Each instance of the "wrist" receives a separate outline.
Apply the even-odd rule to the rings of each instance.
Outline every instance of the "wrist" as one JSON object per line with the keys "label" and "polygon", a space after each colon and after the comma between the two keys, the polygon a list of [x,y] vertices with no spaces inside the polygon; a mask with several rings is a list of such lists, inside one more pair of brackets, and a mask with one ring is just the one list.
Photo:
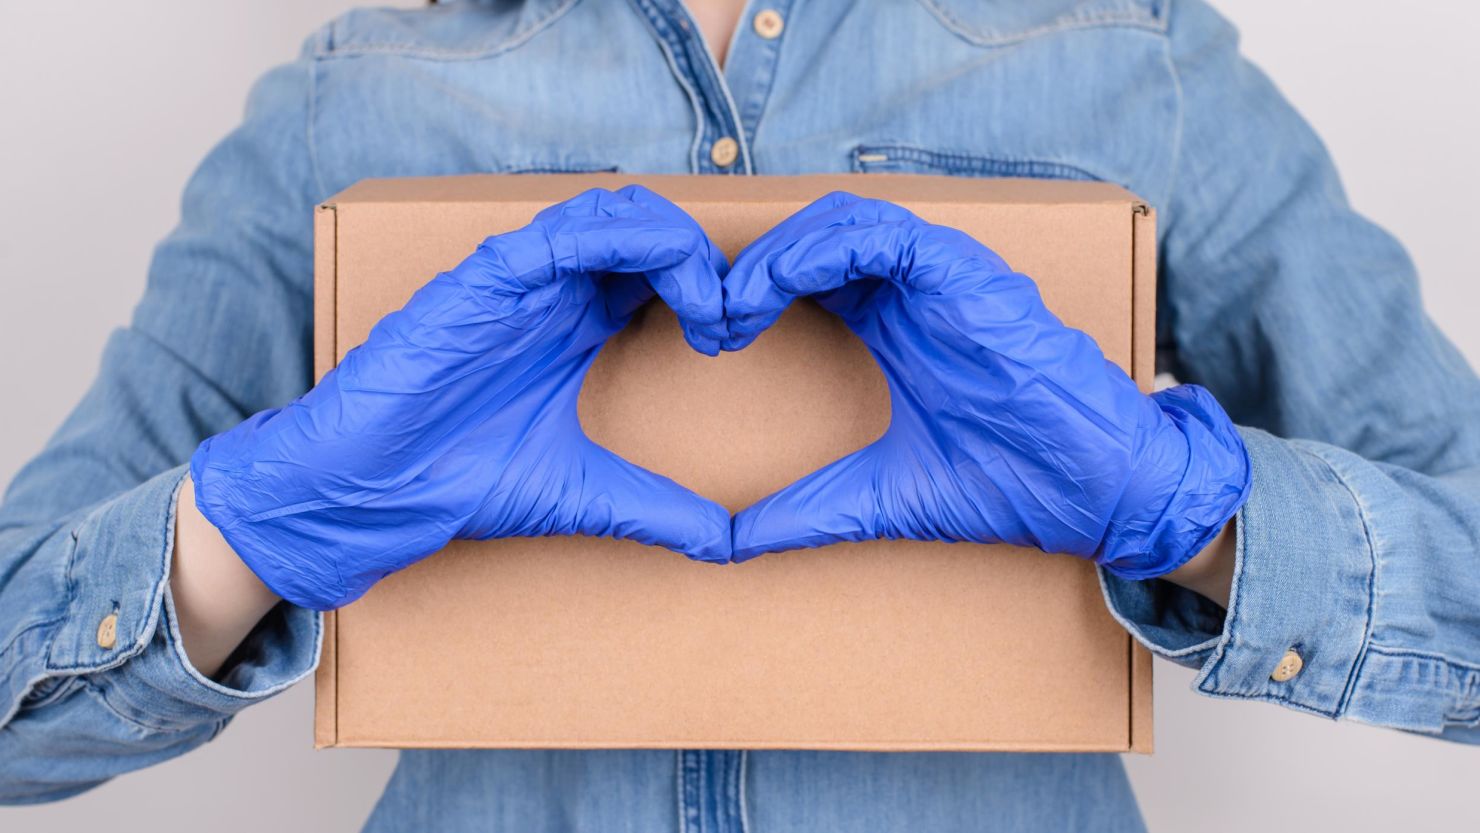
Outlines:
{"label": "wrist", "polygon": [[193,665],[204,675],[213,676],[255,625],[280,600],[242,561],[220,533],[196,507],[193,479],[187,475],[177,494],[174,551],[171,565],[170,588],[183,649]]}
{"label": "wrist", "polygon": [[1161,578],[1187,589],[1196,592],[1227,610],[1229,602],[1236,563],[1237,540],[1236,521],[1230,520],[1218,533],[1209,544],[1183,565]]}
{"label": "wrist", "polygon": [[1247,498],[1252,482],[1248,455],[1237,429],[1209,392],[1197,385],[1183,385],[1157,392],[1149,399],[1159,411],[1159,421],[1113,519],[1096,560],[1121,578],[1138,580],[1161,577],[1179,570],[1213,545]]}

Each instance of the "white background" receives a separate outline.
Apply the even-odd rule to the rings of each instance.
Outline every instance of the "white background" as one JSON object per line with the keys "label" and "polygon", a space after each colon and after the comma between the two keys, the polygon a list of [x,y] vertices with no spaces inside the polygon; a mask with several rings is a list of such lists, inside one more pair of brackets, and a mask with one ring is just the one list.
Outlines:
{"label": "white background", "polygon": [[[141,291],[151,246],[173,225],[184,180],[209,147],[237,123],[248,86],[265,68],[293,57],[304,35],[351,3],[343,0],[0,2],[0,458],[0,482],[7,482],[76,402],[93,374],[108,329],[123,323]],[[1480,6],[1448,0],[1225,0],[1221,7],[1244,31],[1246,51],[1268,71],[1329,142],[1358,208],[1399,234],[1420,266],[1428,308],[1475,365],[1480,363],[1476,252],[1480,229]],[[1359,831],[1480,829],[1471,793],[1480,782],[1480,751],[1356,725],[1334,724],[1260,704],[1214,701],[1189,693],[1190,671],[1157,664],[1157,755],[1127,759],[1147,820],[1156,831],[1336,830]],[[0,830],[130,830],[171,831],[357,830],[391,771],[393,752],[311,750],[311,687],[305,685],[242,715],[216,742],[198,752],[57,805],[0,811]]]}

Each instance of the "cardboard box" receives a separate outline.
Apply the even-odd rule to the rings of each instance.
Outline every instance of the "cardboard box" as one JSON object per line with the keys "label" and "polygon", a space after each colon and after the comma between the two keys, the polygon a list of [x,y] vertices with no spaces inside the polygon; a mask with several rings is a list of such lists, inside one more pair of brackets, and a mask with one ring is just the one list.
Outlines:
{"label": "cardboard box", "polygon": [[[540,748],[628,747],[1114,751],[1152,749],[1150,659],[1108,615],[1090,563],[1000,546],[880,541],[777,554],[725,567],[695,563],[663,549],[595,538],[567,537],[459,543],[378,585],[364,598],[328,617],[317,682],[317,746]],[[837,188],[899,202],[925,218],[969,232],[1037,280],[1048,305],[1148,388],[1153,374],[1155,217],[1136,196],[1100,183],[891,176],[728,177],[537,175],[365,180],[321,206],[316,218],[316,366],[322,375],[425,281],[456,264],[487,236],[522,226],[541,208],[587,189],[641,182],[685,207],[729,255],[812,199]],[[799,303],[747,350],[710,359],[688,349],[667,307],[650,305],[602,351],[581,394],[580,415],[589,436],[629,459],[672,478],[735,510],[880,436],[890,419],[886,385],[866,349],[838,321],[810,303]]]}

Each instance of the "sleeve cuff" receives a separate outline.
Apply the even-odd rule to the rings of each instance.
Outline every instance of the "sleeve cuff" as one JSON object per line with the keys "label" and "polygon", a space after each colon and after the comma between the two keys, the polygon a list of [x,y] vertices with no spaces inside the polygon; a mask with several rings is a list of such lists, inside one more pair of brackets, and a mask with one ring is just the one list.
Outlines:
{"label": "sleeve cuff", "polygon": [[[1283,440],[1256,429],[1240,428],[1252,463],[1253,484],[1248,501],[1237,515],[1236,563],[1228,613],[1201,596],[1161,580],[1131,581],[1101,571],[1101,582],[1110,611],[1135,638],[1159,656],[1199,669],[1193,688],[1214,697],[1263,700],[1333,718],[1343,714],[1370,637],[1376,558],[1362,506],[1354,491],[1323,458],[1298,442]],[[1304,666],[1294,676],[1279,682],[1271,676],[1290,650],[1299,656]]]}
{"label": "sleeve cuff", "polygon": [[[93,511],[73,532],[75,547],[68,566],[69,603],[65,617],[52,634],[46,668],[51,675],[92,673],[117,669],[98,682],[108,689],[109,703],[137,722],[163,730],[176,730],[227,717],[304,679],[318,663],[322,619],[316,612],[284,604],[277,605],[244,641],[215,680],[203,676],[186,658],[169,591],[170,564],[173,552],[176,497],[186,471],[182,466],[160,475]],[[103,622],[114,616],[111,628]]]}
{"label": "sleeve cuff", "polygon": [[181,467],[166,472],[117,497],[88,514],[72,531],[73,549],[67,567],[68,605],[64,616],[50,637],[45,670],[54,674],[92,673],[114,667],[143,652],[156,629],[168,578],[173,539],[175,498],[186,471]]}

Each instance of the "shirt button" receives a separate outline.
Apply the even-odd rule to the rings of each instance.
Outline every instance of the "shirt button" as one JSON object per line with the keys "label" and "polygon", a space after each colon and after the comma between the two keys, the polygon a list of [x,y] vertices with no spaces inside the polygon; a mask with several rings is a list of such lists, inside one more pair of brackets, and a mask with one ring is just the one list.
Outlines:
{"label": "shirt button", "polygon": [[115,645],[116,641],[118,613],[110,613],[101,620],[97,629],[96,640],[99,647],[106,650],[111,650]]}
{"label": "shirt button", "polygon": [[1303,668],[1303,658],[1293,649],[1289,649],[1285,653],[1271,675],[1271,679],[1277,682],[1285,682],[1297,676]]}
{"label": "shirt button", "polygon": [[737,160],[739,148],[735,139],[728,137],[723,137],[714,142],[711,148],[710,158],[716,166],[723,168],[731,166]]}
{"label": "shirt button", "polygon": [[753,28],[757,35],[764,39],[774,39],[780,36],[784,28],[784,20],[780,13],[773,9],[766,9],[757,13],[753,19]]}

